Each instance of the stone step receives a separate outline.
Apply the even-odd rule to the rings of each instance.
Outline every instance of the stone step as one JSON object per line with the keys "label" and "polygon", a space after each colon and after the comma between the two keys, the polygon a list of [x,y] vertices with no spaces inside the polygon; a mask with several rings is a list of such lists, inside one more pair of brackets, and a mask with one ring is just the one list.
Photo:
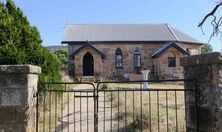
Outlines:
{"label": "stone step", "polygon": [[94,82],[95,79],[94,76],[83,76],[81,79],[82,82]]}

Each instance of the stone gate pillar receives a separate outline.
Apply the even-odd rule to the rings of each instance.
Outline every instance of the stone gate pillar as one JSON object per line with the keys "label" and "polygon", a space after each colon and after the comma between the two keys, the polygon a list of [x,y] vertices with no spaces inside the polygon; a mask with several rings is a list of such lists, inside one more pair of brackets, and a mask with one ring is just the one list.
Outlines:
{"label": "stone gate pillar", "polygon": [[[220,53],[216,52],[213,53],[197,55],[186,57],[181,58],[180,62],[181,64],[184,68],[184,75],[185,79],[193,79],[197,80],[197,83],[195,84],[189,82],[185,82],[185,89],[192,88],[193,88],[194,84],[197,92],[197,107],[198,112],[196,112],[195,105],[195,94],[189,93],[187,93],[186,104],[187,125],[188,129],[187,131],[192,132],[193,130],[193,132],[197,131],[196,125],[198,122],[199,126],[199,131],[204,132],[222,132],[222,57]],[[198,115],[195,114],[198,113]]]}
{"label": "stone gate pillar", "polygon": [[28,65],[0,65],[0,132],[35,132],[36,110],[36,99],[35,95],[37,91],[38,76],[41,72],[41,68],[36,66]]}

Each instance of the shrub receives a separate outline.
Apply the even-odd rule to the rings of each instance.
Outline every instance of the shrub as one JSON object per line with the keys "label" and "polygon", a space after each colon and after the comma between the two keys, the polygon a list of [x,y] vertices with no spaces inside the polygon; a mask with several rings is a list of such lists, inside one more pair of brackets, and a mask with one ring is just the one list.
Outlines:
{"label": "shrub", "polygon": [[103,90],[108,89],[108,88],[107,84],[102,84],[101,89]]}
{"label": "shrub", "polygon": [[57,57],[59,61],[60,67],[61,65],[61,69],[66,71],[68,68],[68,53],[66,49],[62,49],[58,50],[54,53]]}

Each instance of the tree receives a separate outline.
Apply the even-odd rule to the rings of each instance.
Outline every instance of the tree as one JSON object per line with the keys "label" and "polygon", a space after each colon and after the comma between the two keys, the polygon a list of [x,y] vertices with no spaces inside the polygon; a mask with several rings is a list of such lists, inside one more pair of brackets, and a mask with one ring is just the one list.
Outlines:
{"label": "tree", "polygon": [[0,3],[0,64],[31,64],[40,66],[42,69],[42,73],[40,76],[40,81],[60,81],[61,77],[59,73],[60,67],[59,62],[57,58],[54,54],[52,54],[45,48],[41,45],[42,41],[41,40],[40,34],[37,28],[33,26],[30,25],[26,17],[20,9],[16,7],[12,0],[8,0],[5,4],[1,2]]}
{"label": "tree", "polygon": [[222,0],[220,0],[208,14],[206,14],[202,20],[198,25],[198,27],[200,27],[204,35],[204,33],[203,28],[202,28],[205,22],[212,17],[211,23],[213,31],[209,40],[209,42],[211,38],[215,36],[220,35],[221,37],[222,33],[220,28],[222,24],[222,16],[219,17],[215,15],[220,6],[222,6]]}
{"label": "tree", "polygon": [[213,51],[212,46],[209,44],[204,44],[201,48],[201,52],[202,54],[207,53],[209,53]]}

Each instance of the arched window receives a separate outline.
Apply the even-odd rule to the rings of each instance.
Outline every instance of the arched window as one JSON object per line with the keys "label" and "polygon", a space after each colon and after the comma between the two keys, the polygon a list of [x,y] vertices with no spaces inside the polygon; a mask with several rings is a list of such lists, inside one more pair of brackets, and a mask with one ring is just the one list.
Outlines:
{"label": "arched window", "polygon": [[140,68],[141,66],[141,53],[139,48],[136,48],[135,52],[134,53],[134,68]]}
{"label": "arched window", "polygon": [[172,51],[168,57],[168,67],[176,67],[176,57],[174,53]]}
{"label": "arched window", "polygon": [[123,61],[122,50],[119,48],[117,48],[115,52],[115,67],[118,68],[123,68]]}

